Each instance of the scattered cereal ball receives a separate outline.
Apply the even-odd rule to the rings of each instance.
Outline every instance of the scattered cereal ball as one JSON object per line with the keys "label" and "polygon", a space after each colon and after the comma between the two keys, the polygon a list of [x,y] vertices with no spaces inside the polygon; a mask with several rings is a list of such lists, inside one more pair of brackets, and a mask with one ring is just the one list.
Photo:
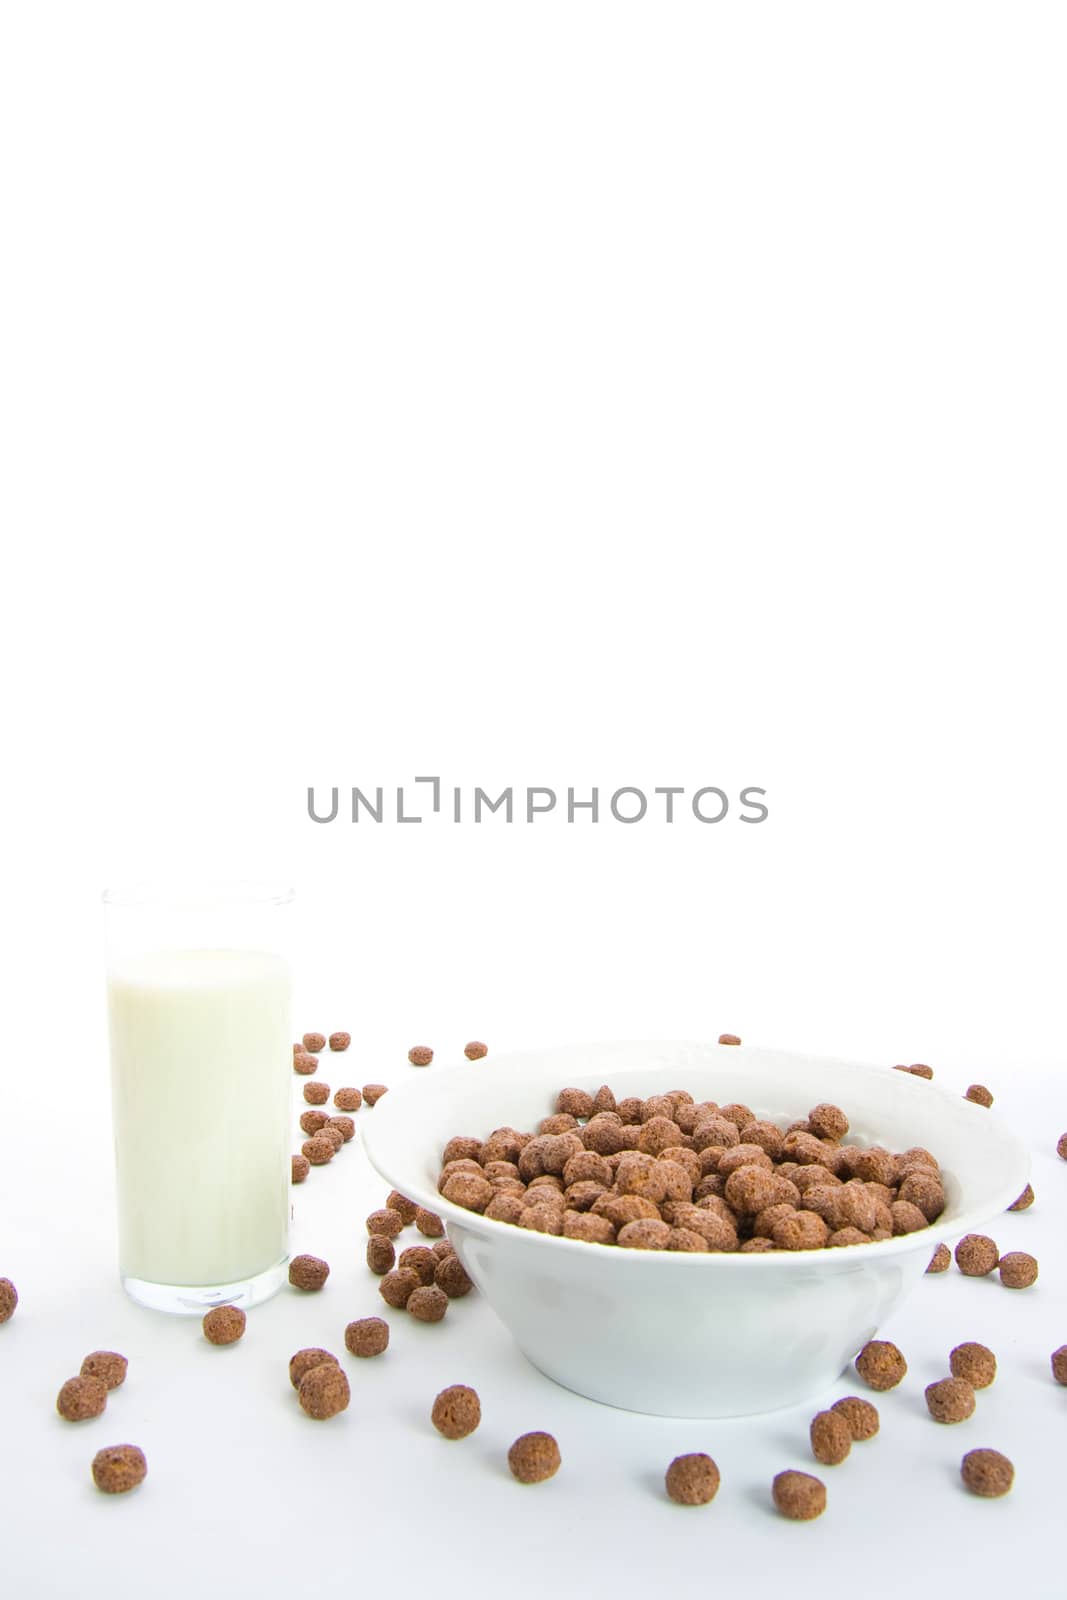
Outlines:
{"label": "scattered cereal ball", "polygon": [[145,1478],[147,1471],[146,1459],[142,1451],[134,1445],[123,1444],[102,1449],[94,1457],[91,1469],[94,1483],[101,1492],[109,1494],[125,1493],[137,1487]]}
{"label": "scattered cereal ball", "polygon": [[304,1051],[294,1054],[293,1063],[293,1070],[300,1075],[311,1075],[317,1070],[318,1062],[317,1057]]}
{"label": "scattered cereal ball", "polygon": [[577,1118],[589,1118],[593,1113],[593,1096],[586,1091],[575,1088],[563,1088],[557,1098],[557,1111]]}
{"label": "scattered cereal ball", "polygon": [[957,1265],[962,1273],[969,1276],[986,1276],[995,1269],[999,1259],[999,1251],[994,1241],[986,1235],[967,1234],[957,1243],[954,1254]]}
{"label": "scattered cereal ball", "polygon": [[420,1322],[436,1323],[442,1320],[448,1310],[448,1297],[443,1290],[434,1284],[428,1286],[422,1285],[411,1294],[407,1301],[406,1310]]}
{"label": "scattered cereal ball", "polygon": [[454,1247],[448,1238],[442,1238],[435,1242],[431,1247],[432,1251],[439,1261],[455,1253]]}
{"label": "scattered cereal ball", "polygon": [[411,1246],[400,1252],[398,1267],[413,1270],[423,1286],[433,1284],[438,1261],[429,1246]]}
{"label": "scattered cereal ball", "polygon": [[840,1139],[849,1132],[849,1120],[843,1111],[835,1105],[827,1103],[820,1103],[809,1112],[808,1120],[812,1134],[820,1138]]}
{"label": "scattered cereal ball", "polygon": [[514,1442],[508,1451],[508,1463],[513,1476],[522,1483],[533,1483],[546,1481],[556,1474],[562,1462],[557,1442],[550,1434],[542,1432],[532,1432],[523,1435]]}
{"label": "scattered cereal ball", "polygon": [[1028,1253],[1015,1251],[1008,1253],[999,1259],[999,1269],[1001,1281],[1009,1289],[1024,1289],[1036,1282],[1038,1275],[1038,1264],[1036,1259]]}
{"label": "scattered cereal ball", "polygon": [[444,1232],[444,1226],[439,1216],[421,1207],[416,1208],[415,1224],[418,1230],[425,1236],[431,1238],[440,1238]]}
{"label": "scattered cereal ball", "polygon": [[[434,1282],[450,1298],[461,1298],[468,1294],[475,1286],[456,1254],[452,1253],[436,1262]],[[598,1222],[602,1222],[606,1219],[594,1219]]]}
{"label": "scattered cereal ball", "polygon": [[329,1114],[321,1110],[314,1109],[302,1113],[299,1120],[299,1124],[303,1132],[314,1138],[327,1124],[329,1120]]}
{"label": "scattered cereal ball", "polygon": [[329,1120],[325,1125],[320,1128],[314,1137],[329,1142],[335,1154],[340,1151],[345,1141],[343,1131]]}
{"label": "scattered cereal ball", "polygon": [[205,1338],[214,1345],[229,1345],[238,1341],[245,1332],[246,1322],[246,1313],[240,1307],[228,1305],[215,1307],[205,1314],[202,1325]]}
{"label": "scattered cereal ball", "polygon": [[1028,1183],[1020,1195],[1007,1209],[1011,1212],[1022,1211],[1029,1208],[1034,1202],[1035,1196],[1031,1185]]}
{"label": "scattered cereal ball", "polygon": [[948,1270],[952,1259],[950,1251],[945,1243],[941,1242],[936,1246],[926,1270],[927,1273],[938,1274]]}
{"label": "scattered cereal ball", "polygon": [[304,1253],[293,1258],[289,1266],[289,1283],[295,1287],[305,1291],[320,1291],[329,1276],[330,1268],[324,1260]]}
{"label": "scattered cereal ball", "polygon": [[732,1034],[724,1033],[717,1038],[720,1045],[740,1045],[741,1041],[740,1037]]}
{"label": "scattered cereal ball", "polygon": [[926,1403],[931,1416],[939,1423],[952,1424],[968,1419],[975,1410],[975,1395],[971,1384],[961,1377],[950,1377],[928,1385],[925,1390]]}
{"label": "scattered cereal ball", "polygon": [[847,1418],[832,1410],[817,1413],[810,1425],[809,1434],[812,1453],[819,1462],[825,1465],[838,1465],[847,1458],[851,1450],[852,1434]]}
{"label": "scattered cereal ball", "polygon": [[920,1063],[913,1063],[905,1069],[911,1074],[931,1081],[934,1075],[932,1068],[926,1064]]}
{"label": "scattered cereal ball", "polygon": [[311,1368],[300,1381],[298,1392],[300,1405],[307,1415],[316,1420],[325,1420],[338,1414],[347,1408],[350,1400],[350,1388],[346,1374],[336,1362],[329,1362]]}
{"label": "scattered cereal ball", "polygon": [[86,1356],[81,1364],[80,1375],[100,1378],[105,1384],[110,1392],[122,1385],[126,1378],[128,1366],[127,1358],[117,1352],[107,1351],[95,1351]]}
{"label": "scattered cereal ball", "polygon": [[826,1486],[817,1478],[809,1474],[794,1470],[788,1470],[775,1475],[772,1487],[772,1495],[775,1507],[783,1515],[792,1520],[812,1520],[822,1514],[826,1506]]}
{"label": "scattered cereal ball", "polygon": [[304,1033],[302,1040],[304,1050],[309,1054],[316,1054],[324,1049],[327,1041],[325,1036],[317,1032]]}
{"label": "scattered cereal ball", "polygon": [[855,1361],[856,1370],[870,1387],[881,1392],[896,1387],[906,1375],[907,1364],[900,1350],[891,1342],[872,1340],[863,1347]]}
{"label": "scattered cereal ball", "polygon": [[417,1275],[409,1269],[398,1269],[387,1272],[382,1278],[379,1285],[379,1292],[384,1300],[396,1309],[404,1309],[414,1292],[421,1286]]}
{"label": "scattered cereal ball", "polygon": [[9,1278],[0,1278],[0,1324],[4,1323],[10,1319],[14,1312],[18,1303],[18,1295],[14,1285]]}
{"label": "scattered cereal ball", "polygon": [[666,1491],[670,1499],[677,1503],[691,1506],[708,1504],[714,1499],[720,1484],[719,1468],[711,1457],[703,1453],[691,1453],[674,1458],[665,1474]]}
{"label": "scattered cereal ball", "polygon": [[321,1106],[328,1100],[330,1093],[329,1085],[322,1081],[316,1079],[305,1083],[303,1090],[303,1097],[308,1104],[314,1106]]}
{"label": "scattered cereal ball", "polygon": [[335,1031],[329,1035],[328,1043],[331,1051],[340,1052],[346,1051],[351,1042],[351,1037],[349,1033],[344,1031]]}
{"label": "scattered cereal ball", "polygon": [[346,1086],[338,1089],[334,1095],[334,1105],[343,1112],[355,1112],[359,1110],[363,1101],[362,1092],[357,1087]]}
{"label": "scattered cereal ball", "polygon": [[352,1117],[341,1115],[336,1115],[329,1118],[328,1128],[340,1133],[343,1143],[350,1142],[355,1136],[355,1125]]}
{"label": "scattered cereal ball", "polygon": [[396,1258],[395,1248],[391,1239],[384,1235],[377,1234],[369,1236],[366,1252],[366,1262],[371,1271],[381,1275],[387,1273],[393,1268]]}
{"label": "scattered cereal ball", "polygon": [[465,1385],[458,1384],[450,1386],[439,1393],[435,1399],[431,1413],[431,1420],[435,1429],[447,1439],[456,1440],[469,1436],[479,1425],[481,1418],[480,1400],[475,1390]]}
{"label": "scattered cereal ball", "polygon": [[1067,1385],[1067,1345],[1063,1345],[1053,1352],[1050,1359],[1053,1377],[1056,1382],[1063,1385]]}
{"label": "scattered cereal ball", "polygon": [[975,1342],[966,1342],[955,1347],[950,1354],[949,1363],[953,1377],[965,1379],[974,1389],[982,1389],[991,1385],[996,1377],[997,1365],[994,1353],[983,1345]]}
{"label": "scattered cereal ball", "polygon": [[386,1202],[386,1208],[395,1211],[401,1216],[403,1224],[407,1226],[415,1222],[418,1209],[415,1203],[408,1199],[397,1191],[393,1189],[388,1196]]}
{"label": "scattered cereal ball", "polygon": [[390,1238],[396,1238],[401,1231],[404,1225],[401,1215],[389,1207],[372,1212],[366,1219],[366,1226],[369,1234],[383,1235]]}
{"label": "scattered cereal ball", "polygon": [[970,1101],[985,1107],[990,1107],[993,1103],[993,1095],[984,1085],[972,1084],[966,1091],[964,1097]]}
{"label": "scattered cereal ball", "polygon": [[377,1317],[369,1317],[353,1321],[348,1324],[345,1331],[345,1346],[351,1354],[360,1358],[370,1358],[379,1355],[385,1351],[389,1342],[389,1328],[387,1322]]}
{"label": "scattered cereal ball", "polygon": [[313,1368],[326,1363],[337,1363],[337,1358],[330,1352],[318,1347],[308,1347],[297,1352],[290,1358],[289,1367],[290,1382],[295,1389],[299,1389],[303,1377]]}
{"label": "scattered cereal ball", "polygon": [[485,1177],[468,1172],[454,1172],[446,1181],[442,1190],[443,1197],[452,1203],[472,1211],[482,1212],[493,1197],[494,1193],[493,1187]]}
{"label": "scattered cereal ball", "polygon": [[304,1182],[310,1170],[310,1163],[305,1155],[294,1153],[291,1158],[291,1183],[298,1184]]}
{"label": "scattered cereal ball", "polygon": [[1060,1136],[1056,1146],[1057,1152],[1061,1159],[1067,1160],[1067,1131]]}
{"label": "scattered cereal ball", "polygon": [[334,1158],[335,1150],[333,1142],[316,1134],[301,1146],[301,1154],[311,1166],[325,1165]]}
{"label": "scattered cereal ball", "polygon": [[106,1407],[108,1390],[107,1385],[102,1378],[94,1376],[79,1376],[67,1379],[59,1392],[56,1404],[57,1411],[66,1421],[77,1422],[94,1418],[102,1413]]}
{"label": "scattered cereal ball", "polygon": [[831,1410],[843,1417],[848,1426],[852,1442],[864,1441],[873,1437],[878,1433],[880,1424],[878,1411],[873,1404],[859,1397],[847,1396],[833,1403]]}
{"label": "scattered cereal ball", "polygon": [[464,1047],[464,1053],[467,1058],[472,1061],[484,1058],[488,1052],[488,1047],[482,1041],[471,1041]]}
{"label": "scattered cereal ball", "polygon": [[380,1084],[368,1084],[363,1086],[362,1095],[364,1100],[369,1107],[373,1107],[377,1102],[387,1091],[387,1086]]}
{"label": "scattered cereal ball", "polygon": [[433,1061],[433,1049],[427,1046],[415,1046],[408,1051],[408,1059],[411,1064],[418,1067],[428,1066]]}
{"label": "scattered cereal ball", "polygon": [[981,1497],[994,1498],[1008,1493],[1012,1486],[1014,1475],[1014,1467],[1010,1460],[1000,1452],[986,1447],[969,1451],[963,1458],[961,1464],[961,1477],[966,1487],[973,1493]]}

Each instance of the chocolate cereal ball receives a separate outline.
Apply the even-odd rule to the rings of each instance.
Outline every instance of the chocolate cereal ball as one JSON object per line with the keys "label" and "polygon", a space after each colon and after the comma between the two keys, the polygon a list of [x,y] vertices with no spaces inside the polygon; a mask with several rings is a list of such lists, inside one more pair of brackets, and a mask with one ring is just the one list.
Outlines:
{"label": "chocolate cereal ball", "polygon": [[363,1085],[362,1096],[368,1107],[373,1107],[377,1102],[387,1091],[387,1086],[377,1083]]}
{"label": "chocolate cereal ball", "polygon": [[1031,1185],[1028,1183],[1020,1195],[1007,1209],[1011,1212],[1016,1212],[1028,1209],[1034,1202],[1035,1196]]}
{"label": "chocolate cereal ball", "polygon": [[312,1166],[327,1165],[333,1158],[335,1151],[334,1145],[331,1141],[316,1134],[302,1145],[301,1154]]}
{"label": "chocolate cereal ball", "polygon": [[333,1130],[340,1134],[344,1144],[353,1139],[355,1132],[355,1125],[351,1117],[338,1115],[330,1117],[327,1127],[323,1131]]}
{"label": "chocolate cereal ball", "polygon": [[109,1494],[125,1493],[137,1487],[145,1478],[147,1471],[146,1459],[140,1448],[128,1443],[100,1449],[94,1457],[91,1469],[94,1483],[101,1492]]}
{"label": "chocolate cereal ball", "polygon": [[428,1323],[437,1323],[443,1319],[448,1309],[448,1297],[443,1290],[435,1285],[421,1285],[408,1297],[405,1308],[417,1321]]}
{"label": "chocolate cereal ball", "polygon": [[961,1377],[950,1377],[928,1385],[925,1391],[926,1403],[931,1416],[939,1423],[952,1424],[968,1419],[975,1410],[975,1397],[972,1385]]}
{"label": "chocolate cereal ball", "polygon": [[1061,1159],[1067,1160],[1067,1131],[1060,1136],[1056,1147],[1057,1153]]}
{"label": "chocolate cereal ball", "polygon": [[207,1312],[202,1321],[203,1333],[208,1342],[219,1346],[230,1345],[240,1340],[246,1329],[246,1313],[240,1307],[229,1305],[215,1307]]}
{"label": "chocolate cereal ball", "polygon": [[469,1041],[464,1048],[464,1053],[468,1060],[472,1061],[482,1059],[488,1054],[488,1048],[486,1044],[480,1041]]}
{"label": "chocolate cereal ball", "polygon": [[946,1243],[942,1242],[936,1246],[926,1270],[927,1274],[939,1274],[947,1271],[953,1259]]}
{"label": "chocolate cereal ball", "polygon": [[294,1185],[305,1181],[310,1170],[310,1163],[306,1156],[299,1154],[293,1154],[291,1158],[291,1180]]}
{"label": "chocolate cereal ball", "polygon": [[788,1470],[775,1475],[772,1486],[772,1496],[776,1509],[784,1516],[792,1520],[812,1520],[822,1514],[826,1506],[826,1489],[821,1480],[809,1474],[794,1470]]}
{"label": "chocolate cereal ball", "polygon": [[851,1430],[846,1417],[831,1409],[817,1414],[810,1424],[809,1434],[812,1452],[817,1461],[825,1465],[836,1465],[845,1460],[850,1453],[852,1440]]}
{"label": "chocolate cereal ball", "polygon": [[552,1435],[542,1432],[531,1432],[519,1437],[511,1446],[508,1453],[508,1464],[513,1476],[522,1483],[535,1483],[545,1481],[554,1476],[562,1463],[558,1444]]}
{"label": "chocolate cereal ball", "polygon": [[321,1290],[329,1276],[330,1268],[324,1260],[307,1254],[294,1257],[289,1264],[289,1283],[300,1290],[311,1292]]}
{"label": "chocolate cereal ball", "polygon": [[479,1425],[481,1418],[480,1400],[475,1390],[465,1385],[458,1384],[447,1387],[436,1396],[431,1413],[431,1421],[436,1430],[446,1439],[456,1440],[469,1436]]}
{"label": "chocolate cereal ball", "polygon": [[319,1140],[329,1142],[335,1154],[339,1152],[345,1141],[344,1134],[340,1128],[334,1124],[333,1119],[329,1119],[318,1131],[315,1136]]}
{"label": "chocolate cereal ball", "polygon": [[865,1345],[856,1358],[855,1365],[857,1372],[872,1389],[884,1392],[897,1386],[907,1373],[907,1363],[899,1349],[889,1341],[872,1340]]}
{"label": "chocolate cereal ball", "polygon": [[342,1052],[348,1049],[351,1042],[351,1037],[349,1033],[345,1031],[335,1031],[329,1035],[328,1043],[331,1051],[336,1052]]}
{"label": "chocolate cereal ball", "polygon": [[444,1226],[440,1217],[436,1214],[421,1207],[416,1207],[415,1226],[425,1237],[436,1239],[442,1237],[444,1233]]}
{"label": "chocolate cereal ball", "polygon": [[57,1411],[66,1421],[77,1422],[94,1418],[102,1413],[106,1407],[108,1391],[107,1385],[102,1378],[93,1376],[79,1376],[68,1379],[60,1389],[56,1404]]}
{"label": "chocolate cereal ball", "polygon": [[128,1367],[127,1358],[117,1352],[107,1351],[95,1351],[86,1356],[81,1364],[80,1376],[90,1376],[102,1379],[109,1391],[116,1389],[125,1381]]}
{"label": "chocolate cereal ball", "polygon": [[345,1346],[351,1354],[360,1358],[369,1358],[377,1356],[385,1351],[389,1342],[389,1326],[383,1319],[376,1317],[369,1317],[350,1322],[345,1329]]}
{"label": "chocolate cereal ball", "polygon": [[371,1235],[368,1240],[366,1252],[366,1262],[371,1271],[381,1276],[393,1269],[396,1259],[395,1248],[391,1239],[384,1235]]}
{"label": "chocolate cereal ball", "polygon": [[301,1049],[301,1051],[294,1053],[293,1061],[293,1070],[300,1075],[311,1075],[317,1070],[318,1062],[317,1057]]}
{"label": "chocolate cereal ball", "polygon": [[348,1113],[358,1111],[362,1105],[363,1097],[361,1089],[351,1086],[345,1086],[338,1089],[334,1095],[334,1104],[340,1111]]}
{"label": "chocolate cereal ball", "polygon": [[677,1457],[670,1464],[665,1475],[666,1490],[670,1499],[679,1504],[692,1506],[709,1504],[714,1498],[720,1485],[720,1473],[717,1465],[711,1457],[703,1453],[692,1453]]}
{"label": "chocolate cereal ball", "polygon": [[1038,1264],[1036,1259],[1028,1253],[1015,1251],[1008,1253],[1000,1258],[998,1265],[1001,1281],[1005,1287],[1012,1289],[1025,1289],[1035,1283],[1038,1277]]}
{"label": "chocolate cereal ball", "polygon": [[346,1374],[336,1362],[328,1362],[312,1368],[306,1372],[299,1385],[298,1398],[302,1408],[308,1416],[316,1420],[326,1420],[338,1414],[347,1408],[350,1400],[350,1388]]}
{"label": "chocolate cereal ball", "polygon": [[397,1269],[384,1274],[379,1285],[379,1292],[386,1303],[397,1309],[405,1309],[411,1296],[421,1287],[417,1274],[409,1269]]}
{"label": "chocolate cereal ball", "polygon": [[305,1051],[310,1054],[315,1054],[322,1051],[326,1045],[326,1037],[318,1032],[310,1032],[303,1035],[302,1042]]}
{"label": "chocolate cereal ball", "polygon": [[972,1084],[966,1091],[964,1097],[972,1102],[988,1108],[993,1105],[993,1096],[986,1086],[978,1084]]}
{"label": "chocolate cereal ball", "polygon": [[1053,1378],[1058,1384],[1067,1385],[1067,1344],[1056,1349],[1050,1357],[1050,1361]]}
{"label": "chocolate cereal ball", "polygon": [[427,1046],[419,1045],[411,1048],[408,1053],[408,1059],[411,1064],[418,1067],[428,1066],[433,1061],[433,1049]]}
{"label": "chocolate cereal ball", "polygon": [[330,1090],[329,1085],[320,1080],[312,1079],[305,1084],[303,1090],[303,1097],[308,1104],[314,1106],[322,1106],[329,1098]]}
{"label": "chocolate cereal ball", "polygon": [[429,1246],[410,1246],[401,1252],[397,1263],[400,1268],[407,1268],[415,1272],[423,1286],[433,1283],[438,1262]]}
{"label": "chocolate cereal ball", "polygon": [[848,1426],[852,1442],[864,1441],[873,1437],[878,1433],[880,1424],[878,1411],[873,1404],[859,1397],[847,1396],[833,1403],[831,1410],[843,1417]]}
{"label": "chocolate cereal ball", "polygon": [[18,1295],[14,1285],[9,1278],[0,1278],[0,1325],[11,1319],[18,1302]]}
{"label": "chocolate cereal ball", "polygon": [[372,1212],[366,1219],[366,1226],[368,1234],[375,1235],[382,1235],[394,1239],[398,1236],[404,1226],[402,1216],[390,1208],[384,1208]]}
{"label": "chocolate cereal ball", "polygon": [[394,1189],[389,1193],[386,1203],[386,1208],[395,1211],[400,1215],[405,1226],[415,1223],[418,1209],[417,1205]]}
{"label": "chocolate cereal ball", "polygon": [[337,1364],[337,1359],[330,1351],[317,1347],[308,1347],[296,1352],[289,1360],[289,1376],[292,1386],[297,1390],[305,1374],[319,1365],[332,1363]]}
{"label": "chocolate cereal ball", "polygon": [[966,1342],[954,1348],[950,1354],[949,1362],[951,1374],[968,1382],[973,1389],[984,1389],[994,1382],[997,1370],[997,1362],[993,1352],[980,1343]]}
{"label": "chocolate cereal ball", "polygon": [[976,1234],[967,1234],[956,1245],[954,1255],[959,1270],[966,1276],[986,1276],[998,1265],[999,1251],[994,1241],[987,1236]]}
{"label": "chocolate cereal ball", "polygon": [[301,1114],[299,1122],[302,1131],[311,1137],[315,1137],[328,1122],[329,1118],[328,1113],[316,1109],[312,1109]]}
{"label": "chocolate cereal ball", "polygon": [[721,1045],[739,1046],[742,1042],[740,1037],[729,1033],[723,1033],[718,1038],[717,1042]]}
{"label": "chocolate cereal ball", "polygon": [[994,1498],[1008,1493],[1012,1486],[1014,1475],[1014,1466],[1008,1458],[996,1450],[984,1448],[969,1451],[963,1458],[961,1464],[961,1477],[966,1487],[973,1493],[981,1497]]}
{"label": "chocolate cereal ball", "polygon": [[[460,1298],[470,1293],[474,1286],[471,1279],[457,1256],[452,1252],[442,1260],[435,1259],[434,1281],[449,1299]],[[596,1219],[598,1223],[605,1219]],[[611,1224],[605,1224],[609,1229]]]}

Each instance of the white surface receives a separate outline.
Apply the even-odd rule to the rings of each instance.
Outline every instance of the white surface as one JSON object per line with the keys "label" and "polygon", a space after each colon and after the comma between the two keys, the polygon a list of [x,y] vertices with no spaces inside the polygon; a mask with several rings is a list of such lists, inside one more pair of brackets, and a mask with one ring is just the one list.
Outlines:
{"label": "white surface", "polygon": [[[780,1409],[823,1393],[922,1276],[937,1241],[979,1229],[1018,1197],[1028,1180],[1025,1148],[996,1115],[911,1076],[850,1063],[751,1048],[677,1041],[583,1044],[495,1058],[490,1071],[476,1063],[427,1084],[411,1081],[377,1107],[364,1142],[367,1154],[388,1185],[441,1215],[471,1276],[536,1369],[590,1399],[661,1416],[715,1419]],[[535,1131],[564,1086],[594,1092],[606,1082],[620,1099],[688,1089],[696,1099],[745,1104],[784,1129],[820,1102],[842,1105],[850,1119],[849,1142],[901,1151],[917,1146],[935,1152],[945,1177],[946,1211],[930,1229],[864,1247],[754,1256],[616,1250],[523,1230],[461,1209],[436,1193],[442,1150],[454,1134],[485,1137],[498,1126]]]}

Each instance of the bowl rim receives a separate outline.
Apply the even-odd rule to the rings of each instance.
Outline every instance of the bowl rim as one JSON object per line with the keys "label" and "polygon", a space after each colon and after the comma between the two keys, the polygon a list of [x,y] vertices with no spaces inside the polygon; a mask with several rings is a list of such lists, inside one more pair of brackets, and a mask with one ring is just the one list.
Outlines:
{"label": "bowl rim", "polygon": [[[827,1246],[801,1251],[775,1250],[763,1252],[720,1251],[697,1252],[619,1249],[517,1227],[456,1205],[421,1181],[403,1177],[375,1148],[380,1133],[402,1115],[404,1103],[421,1094],[446,1092],[439,1087],[455,1074],[465,1076],[473,1069],[470,1062],[451,1065],[401,1084],[377,1102],[361,1132],[364,1152],[375,1172],[401,1194],[448,1222],[487,1238],[529,1242],[529,1247],[576,1250],[587,1260],[673,1262],[683,1270],[707,1270],[708,1261],[718,1262],[715,1271],[803,1270],[814,1265],[844,1267],[930,1249],[949,1238],[962,1237],[1005,1210],[1024,1190],[1030,1175],[1030,1157],[1025,1145],[996,1112],[958,1096],[959,1104],[992,1122],[1006,1149],[1018,1157],[1023,1175],[1020,1185],[1003,1183],[986,1200],[946,1222],[936,1221],[923,1230],[857,1246]],[[552,1056],[582,1049],[639,1048],[713,1048],[711,1041],[673,1040],[597,1040],[573,1041],[494,1056],[494,1072],[505,1068],[514,1057],[541,1056],[547,1065]],[[750,1050],[771,1053],[797,1063],[811,1062],[842,1068],[882,1080],[895,1069],[842,1057],[781,1050],[770,1046],[748,1046]],[[957,1104],[957,1096],[923,1079],[924,1091]],[[744,1046],[720,1046],[736,1055]],[[907,1074],[899,1074],[902,1088],[905,1080],[919,1084]]]}

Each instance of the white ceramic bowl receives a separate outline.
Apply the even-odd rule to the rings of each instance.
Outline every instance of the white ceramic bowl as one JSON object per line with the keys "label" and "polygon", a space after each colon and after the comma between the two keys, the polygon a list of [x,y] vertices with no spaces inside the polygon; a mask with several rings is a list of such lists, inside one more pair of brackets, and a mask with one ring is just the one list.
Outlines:
{"label": "white ceramic bowl", "polygon": [[[928,1082],[894,1070],[756,1048],[673,1042],[579,1045],[482,1061],[418,1078],[391,1090],[362,1125],[364,1146],[373,1165],[391,1186],[443,1217],[456,1254],[530,1362],[553,1380],[587,1397],[619,1407],[666,1416],[721,1417],[772,1410],[809,1399],[827,1390],[925,1270],[936,1242],[975,1229],[1005,1209],[1026,1186],[1029,1162],[1024,1146],[992,1112]],[[794,1253],[704,1254],[627,1250],[548,1236],[484,1218],[445,1201],[436,1188],[443,1145],[455,1133],[483,1137],[500,1125],[535,1130],[564,1085],[592,1090],[608,1082],[618,1097],[686,1088],[695,1098],[744,1103],[785,1126],[823,1100],[841,1105],[851,1120],[850,1141],[897,1149],[925,1146],[940,1160],[945,1179],[947,1210],[929,1230],[868,1245]]]}

